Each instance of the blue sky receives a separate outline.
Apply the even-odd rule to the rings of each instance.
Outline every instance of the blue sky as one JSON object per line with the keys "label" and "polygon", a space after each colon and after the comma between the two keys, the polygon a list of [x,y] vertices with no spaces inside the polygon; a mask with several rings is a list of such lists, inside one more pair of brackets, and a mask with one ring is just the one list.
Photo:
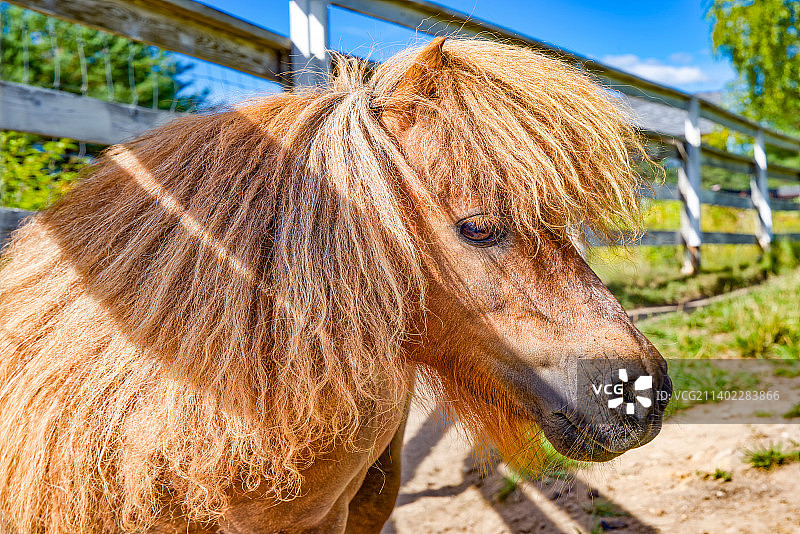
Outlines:
{"label": "blue sky", "polygon": [[[718,90],[734,78],[734,72],[727,62],[713,58],[709,23],[705,20],[703,7],[708,0],[673,0],[666,2],[623,0],[608,1],[594,0],[443,0],[438,3],[526,35],[670,86],[690,92]],[[414,31],[378,21],[337,8],[332,8],[329,13],[331,24],[330,47],[341,51],[380,59],[411,43],[418,42],[420,38]],[[288,35],[288,0],[205,0],[206,4],[284,35]],[[248,79],[242,77],[241,86],[249,87]],[[220,78],[210,73],[209,78]]]}

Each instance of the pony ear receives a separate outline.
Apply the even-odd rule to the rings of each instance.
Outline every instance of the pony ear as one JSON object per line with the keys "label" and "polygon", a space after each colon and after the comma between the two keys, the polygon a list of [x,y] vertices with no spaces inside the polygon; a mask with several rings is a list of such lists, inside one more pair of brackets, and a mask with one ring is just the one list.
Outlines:
{"label": "pony ear", "polygon": [[420,98],[428,98],[434,95],[434,77],[444,64],[442,47],[445,41],[445,37],[436,37],[426,46],[419,53],[411,66],[402,77],[391,95],[381,114],[381,119],[388,129],[394,133],[398,134],[403,132],[413,125],[412,113],[416,101]]}

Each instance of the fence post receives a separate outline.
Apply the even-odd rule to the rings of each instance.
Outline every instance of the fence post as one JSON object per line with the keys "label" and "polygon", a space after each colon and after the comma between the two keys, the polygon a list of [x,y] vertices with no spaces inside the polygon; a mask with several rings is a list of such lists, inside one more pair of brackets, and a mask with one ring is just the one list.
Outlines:
{"label": "fence post", "polygon": [[686,274],[694,274],[700,267],[700,246],[702,242],[702,236],[700,228],[701,204],[700,199],[701,177],[701,135],[699,125],[699,102],[695,97],[689,101],[688,115],[685,121],[685,156],[682,160],[682,164],[678,171],[678,186],[681,203],[681,226],[680,233],[684,248],[684,255],[682,272]]}
{"label": "fence post", "polygon": [[325,0],[291,0],[289,4],[290,26],[290,38],[292,43],[291,58],[291,78],[293,86],[320,86],[326,84],[329,73],[329,56],[326,49],[328,44],[328,8],[329,2]]}
{"label": "fence post", "polygon": [[772,238],[772,229],[773,225],[771,208],[769,202],[769,197],[767,177],[767,158],[765,148],[764,134],[763,130],[759,129],[755,137],[754,147],[755,173],[750,182],[751,186],[751,197],[754,207],[757,212],[757,218],[756,237],[761,248],[765,251],[769,249]]}

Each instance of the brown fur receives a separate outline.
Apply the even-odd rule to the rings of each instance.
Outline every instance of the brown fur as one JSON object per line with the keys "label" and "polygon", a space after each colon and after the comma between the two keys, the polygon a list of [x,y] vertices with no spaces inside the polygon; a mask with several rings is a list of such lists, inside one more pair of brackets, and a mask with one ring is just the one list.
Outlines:
{"label": "brown fur", "polygon": [[[343,60],[329,90],[266,97],[226,112],[184,118],[126,144],[109,149],[74,191],[19,230],[6,252],[0,282],[0,524],[19,532],[95,532],[146,529],[170,514],[211,522],[226,512],[232,487],[256,488],[284,500],[301,494],[304,470],[338,443],[351,444],[358,430],[379,414],[395,409],[409,390],[409,349],[419,337],[427,295],[421,236],[411,221],[430,208],[469,198],[510,223],[516,233],[536,245],[544,232],[568,240],[576,229],[607,236],[635,225],[638,207],[628,151],[639,146],[613,99],[584,75],[557,61],[520,48],[487,42],[452,40],[444,44],[443,63],[422,92],[397,93],[397,86],[416,58],[409,52],[393,59],[364,83],[363,66]],[[453,370],[428,366],[435,380],[444,379],[466,418],[501,442],[517,440],[519,427],[504,407],[502,385],[487,386],[499,399],[472,398],[475,390],[459,384]],[[394,108],[424,132],[430,151],[411,161],[387,118]],[[469,371],[472,382],[484,380],[479,364]]]}

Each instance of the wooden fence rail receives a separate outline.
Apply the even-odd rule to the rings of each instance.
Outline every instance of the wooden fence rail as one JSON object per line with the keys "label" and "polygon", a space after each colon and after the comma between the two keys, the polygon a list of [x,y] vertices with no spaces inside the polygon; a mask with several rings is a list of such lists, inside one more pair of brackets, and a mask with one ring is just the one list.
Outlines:
{"label": "wooden fence rail", "polygon": [[[800,180],[800,170],[767,163],[767,145],[800,153],[800,139],[769,129],[693,95],[639,77],[424,0],[289,0],[290,34],[287,38],[192,0],[12,0],[15,5],[215,63],[289,86],[323,84],[329,71],[329,8],[340,8],[430,34],[454,34],[495,38],[529,47],[561,58],[593,75],[631,103],[643,102],[669,109],[683,117],[683,131],[669,130],[647,118],[639,125],[650,140],[660,145],[659,156],[679,159],[678,186],[656,186],[648,195],[660,200],[679,200],[682,206],[680,231],[649,231],[640,242],[644,245],[681,245],[685,246],[684,268],[688,273],[699,268],[701,245],[721,243],[758,244],[766,250],[774,239],[800,239],[800,234],[773,234],[772,210],[800,210],[800,203],[770,198],[767,178]],[[0,129],[9,129],[107,144],[121,142],[178,115],[0,81]],[[701,232],[701,204],[755,210],[757,227],[754,235]],[[702,166],[716,167],[752,176],[749,194],[743,196],[701,189]],[[713,123],[753,138],[754,154],[752,158],[702,144],[703,125]],[[3,213],[0,217],[0,238],[20,217]]]}
{"label": "wooden fence rail", "polygon": [[105,145],[115,144],[131,138],[181,115],[177,113],[104,101],[71,93],[0,80],[0,129],[21,131],[52,137],[64,137]]}

